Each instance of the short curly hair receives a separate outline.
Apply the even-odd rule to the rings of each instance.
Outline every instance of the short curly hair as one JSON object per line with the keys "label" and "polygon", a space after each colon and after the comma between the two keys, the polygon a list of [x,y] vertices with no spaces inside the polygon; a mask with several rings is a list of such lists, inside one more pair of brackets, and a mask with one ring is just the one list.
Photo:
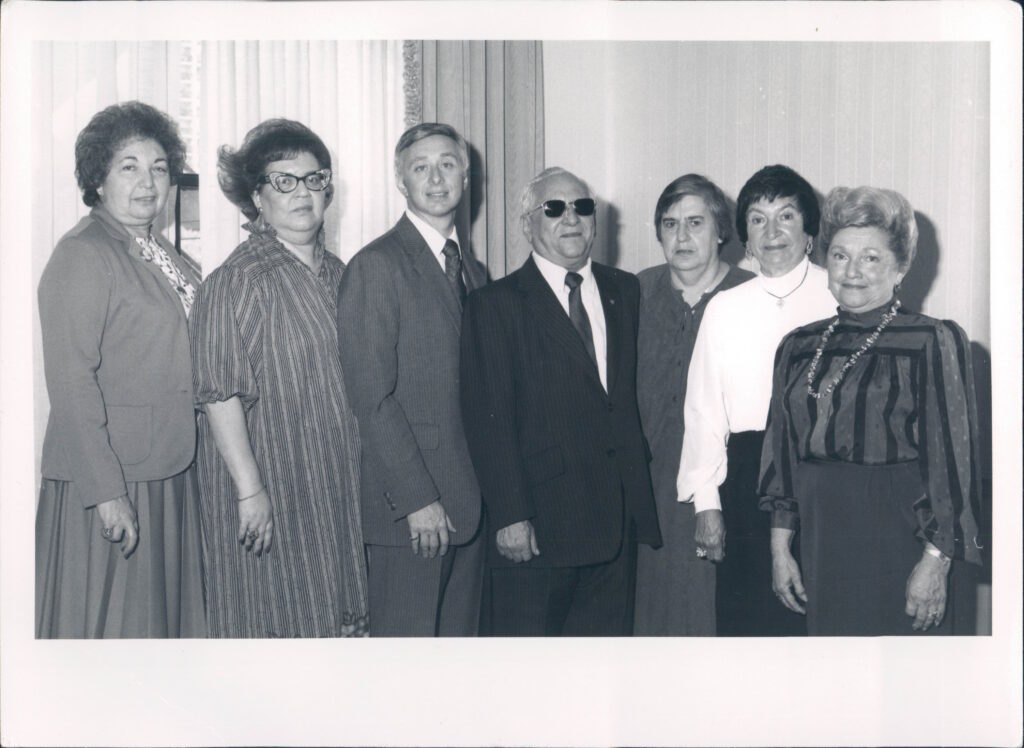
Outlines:
{"label": "short curly hair", "polygon": [[185,163],[186,147],[180,136],[177,124],[166,114],[147,104],[137,101],[128,101],[107,107],[93,116],[77,137],[75,145],[75,174],[85,205],[92,207],[102,202],[98,190],[109,174],[114,155],[126,142],[139,139],[152,139],[160,145],[167,155],[169,172],[172,178],[182,173]]}
{"label": "short curly hair", "polygon": [[738,196],[735,222],[739,239],[744,245],[748,239],[746,222],[748,210],[752,204],[762,199],[770,202],[778,198],[794,197],[803,220],[804,233],[815,238],[819,232],[820,210],[817,198],[811,185],[800,175],[788,166],[777,164],[763,167],[746,181]]}
{"label": "short curly hair", "polygon": [[713,217],[717,234],[720,240],[719,249],[727,242],[730,236],[731,216],[728,202],[723,192],[712,182],[699,174],[686,174],[674,180],[665,187],[657,201],[654,219],[656,235],[659,242],[661,241],[661,221],[665,213],[684,197],[692,195],[702,199]]}
{"label": "short curly hair", "polygon": [[[309,153],[316,159],[320,168],[332,169],[331,156],[323,140],[305,125],[299,122],[282,118],[274,118],[259,123],[247,133],[240,147],[236,150],[227,145],[222,145],[218,150],[218,182],[223,193],[249,220],[255,220],[259,212],[251,197],[261,184],[260,179],[269,163],[294,158],[303,153]],[[327,187],[325,196],[329,203],[333,194],[334,184]]]}
{"label": "short curly hair", "polygon": [[918,229],[913,209],[908,200],[896,191],[865,186],[853,188],[837,187],[830,191],[826,198],[821,221],[822,245],[827,250],[833,238],[841,229],[851,227],[875,227],[885,232],[889,238],[889,248],[893,253],[902,271],[908,270],[916,254]]}

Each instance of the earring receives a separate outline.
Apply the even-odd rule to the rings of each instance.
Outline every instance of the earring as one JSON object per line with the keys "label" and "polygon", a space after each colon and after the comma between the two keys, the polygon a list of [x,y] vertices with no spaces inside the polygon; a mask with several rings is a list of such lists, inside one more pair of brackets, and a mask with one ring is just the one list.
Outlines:
{"label": "earring", "polygon": [[807,243],[806,249],[805,250],[805,254],[810,255],[812,251],[813,247],[813,241],[809,236]]}
{"label": "earring", "polygon": [[750,260],[753,258],[753,253],[745,243],[744,244],[745,259]]}

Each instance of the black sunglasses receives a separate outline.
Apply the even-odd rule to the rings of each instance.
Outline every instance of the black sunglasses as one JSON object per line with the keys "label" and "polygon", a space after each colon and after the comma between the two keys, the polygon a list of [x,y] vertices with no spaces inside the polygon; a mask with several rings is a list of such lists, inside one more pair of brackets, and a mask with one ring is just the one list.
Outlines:
{"label": "black sunglasses", "polygon": [[528,212],[532,212],[539,209],[543,209],[546,217],[556,218],[562,216],[567,206],[571,205],[577,216],[588,217],[594,214],[596,205],[594,199],[590,198],[579,198],[569,202],[558,199],[547,200],[540,205],[533,208]]}

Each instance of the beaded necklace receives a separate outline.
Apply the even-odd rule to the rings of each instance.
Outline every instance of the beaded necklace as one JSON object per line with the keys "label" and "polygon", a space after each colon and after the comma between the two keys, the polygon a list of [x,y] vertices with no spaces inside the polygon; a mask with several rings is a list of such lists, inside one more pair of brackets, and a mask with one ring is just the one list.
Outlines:
{"label": "beaded necklace", "polygon": [[839,322],[838,316],[831,322],[828,328],[824,331],[807,374],[807,391],[810,396],[817,399],[829,396],[837,385],[841,382],[847,372],[859,359],[870,348],[874,345],[883,329],[892,321],[901,305],[900,301],[896,299],[890,309],[882,317],[878,325],[860,348],[848,357],[840,370],[826,387],[816,392],[813,386],[813,382],[828,340]]}

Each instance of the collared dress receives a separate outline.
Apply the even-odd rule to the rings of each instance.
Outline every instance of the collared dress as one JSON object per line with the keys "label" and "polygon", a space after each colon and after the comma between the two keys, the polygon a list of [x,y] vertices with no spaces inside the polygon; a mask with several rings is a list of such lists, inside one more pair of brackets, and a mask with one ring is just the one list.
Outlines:
{"label": "collared dress", "polygon": [[641,290],[638,339],[637,395],[644,434],[652,454],[650,468],[663,543],[658,549],[643,545],[638,548],[634,636],[678,636],[715,635],[715,569],[713,563],[697,558],[694,539],[695,515],[693,504],[677,502],[676,481],[684,429],[682,405],[685,397],[690,360],[705,308],[715,295],[754,277],[750,272],[731,266],[721,282],[690,306],[672,284],[670,268],[666,263],[638,273]]}
{"label": "collared dress", "polygon": [[[246,224],[250,236],[201,284],[191,318],[194,386],[200,414],[198,466],[209,629],[212,637],[332,637],[365,635],[368,624],[365,563],[359,512],[359,431],[346,394],[337,339],[336,302],[344,264],[318,244],[321,264],[317,275],[280,242],[271,227]],[[244,409],[250,443],[274,511],[274,536],[270,552],[257,557],[238,542],[237,490],[216,446],[205,409],[208,403],[238,396]]]}
{"label": "collared dress", "polygon": [[[904,611],[906,582],[928,540],[951,558],[981,563],[979,528],[981,492],[980,448],[970,347],[965,333],[955,323],[901,310],[828,395],[816,400],[808,394],[807,374],[823,333],[835,317],[799,328],[784,339],[776,362],[770,416],[763,450],[760,482],[761,508],[773,512],[773,525],[793,528],[800,517],[802,577],[808,594],[807,617],[809,633],[824,635],[890,635],[915,633]],[[826,345],[813,381],[817,392],[831,383],[850,355],[860,349],[891,305],[860,314],[839,310],[838,323]],[[928,633],[948,633],[949,612],[942,627]]]}

